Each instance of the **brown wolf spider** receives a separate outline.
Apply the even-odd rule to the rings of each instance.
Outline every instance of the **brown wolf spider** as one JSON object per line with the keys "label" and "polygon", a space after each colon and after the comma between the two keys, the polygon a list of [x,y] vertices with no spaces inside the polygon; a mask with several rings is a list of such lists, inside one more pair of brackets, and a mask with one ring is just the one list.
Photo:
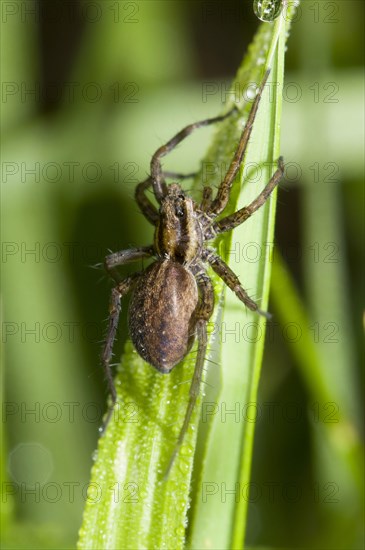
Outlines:
{"label": "brown wolf spider", "polygon": [[[166,184],[164,176],[180,178],[185,177],[161,171],[161,158],[170,152],[195,129],[224,120],[232,111],[227,114],[188,125],[154,153],[151,162],[151,175],[137,186],[135,197],[142,213],[155,227],[154,244],[144,247],[124,250],[108,255],[105,259],[105,268],[116,283],[111,293],[109,325],[102,360],[114,405],[117,399],[110,363],[121,307],[121,298],[133,289],[129,310],[129,330],[132,341],[140,356],[162,373],[168,373],[189,353],[196,336],[198,340],[197,358],[185,418],[167,472],[171,467],[188,428],[199,392],[207,346],[207,323],[213,313],[214,295],[212,283],[206,272],[204,264],[208,263],[224,282],[249,309],[268,317],[247,294],[236,275],[214,251],[205,247],[205,243],[220,233],[231,230],[245,221],[262,206],[283,176],[283,158],[279,158],[277,169],[267,185],[252,203],[232,214],[215,221],[227,206],[232,185],[246,150],[264,86],[268,76],[267,72],[258,91],[228,171],[213,198],[211,186],[203,188],[202,202],[198,204],[185,194],[178,183]],[[122,281],[115,267],[153,256],[155,260],[147,269],[129,276]],[[151,186],[159,207],[159,211],[145,194]]]}

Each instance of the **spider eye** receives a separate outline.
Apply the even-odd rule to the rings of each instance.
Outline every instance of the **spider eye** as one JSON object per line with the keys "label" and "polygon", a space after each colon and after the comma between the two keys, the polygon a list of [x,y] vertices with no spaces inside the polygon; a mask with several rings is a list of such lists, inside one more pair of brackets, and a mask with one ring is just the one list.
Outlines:
{"label": "spider eye", "polygon": [[175,213],[177,217],[182,218],[183,218],[185,214],[183,208],[179,207],[176,207],[175,209]]}

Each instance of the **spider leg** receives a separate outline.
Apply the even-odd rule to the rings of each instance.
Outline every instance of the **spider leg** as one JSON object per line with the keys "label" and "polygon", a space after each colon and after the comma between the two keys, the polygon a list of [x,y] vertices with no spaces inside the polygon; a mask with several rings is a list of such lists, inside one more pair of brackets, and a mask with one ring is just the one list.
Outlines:
{"label": "spider leg", "polygon": [[207,212],[210,208],[212,203],[212,195],[213,191],[211,187],[207,186],[203,187],[202,200],[200,204],[200,208],[203,212]]}
{"label": "spider leg", "polygon": [[163,175],[161,163],[161,158],[168,154],[170,152],[182,141],[196,129],[202,127],[222,121],[232,113],[232,110],[223,115],[193,123],[185,127],[172,138],[164,145],[159,148],[154,154],[151,161],[151,173],[153,189],[156,199],[160,204],[167,192],[167,187]]}
{"label": "spider leg", "polygon": [[265,85],[270,72],[269,70],[265,74],[249,114],[247,121],[240,138],[237,149],[232,160],[229,168],[224,178],[219,187],[216,197],[213,201],[209,210],[209,214],[215,216],[219,215],[225,208],[228,202],[231,188],[234,180],[237,174],[245,154],[256,116],[259,104],[263,91]]}
{"label": "spider leg", "polygon": [[196,278],[200,294],[200,300],[199,305],[195,314],[195,329],[198,342],[198,347],[196,361],[192,380],[189,392],[189,401],[187,407],[183,424],[180,431],[178,439],[172,454],[167,468],[165,472],[165,479],[167,478],[172,467],[178,452],[182,444],[190,423],[192,414],[195,408],[196,402],[200,392],[204,362],[206,358],[207,342],[207,322],[211,316],[214,306],[214,292],[211,280],[200,265]]}
{"label": "spider leg", "polygon": [[109,320],[106,339],[103,351],[102,352],[101,359],[102,363],[108,383],[113,402],[114,405],[117,399],[117,395],[111,370],[110,363],[112,356],[112,352],[117,330],[121,308],[121,298],[127,294],[131,289],[136,280],[140,275],[138,272],[125,279],[112,289],[109,308]]}
{"label": "spider leg", "polygon": [[263,190],[249,205],[218,221],[213,223],[211,227],[209,227],[205,235],[206,240],[213,238],[216,235],[223,232],[231,230],[241,224],[245,221],[264,204],[274,189],[280,182],[283,176],[284,170],[283,158],[281,156],[278,161],[278,168],[268,183]]}
{"label": "spider leg", "polygon": [[141,211],[148,221],[153,225],[157,225],[159,217],[158,211],[154,205],[147,196],[145,192],[152,184],[152,178],[150,175],[147,179],[139,183],[136,188],[135,193],[135,199]]}
{"label": "spider leg", "polygon": [[211,266],[212,268],[223,281],[249,309],[258,313],[268,319],[272,318],[270,314],[260,309],[255,301],[252,300],[242,286],[237,276],[221,258],[211,250],[204,249],[202,254],[203,260],[207,261]]}
{"label": "spider leg", "polygon": [[113,278],[116,283],[120,283],[122,280],[119,274],[115,268],[117,266],[119,266],[136,261],[140,259],[149,257],[155,254],[154,247],[152,246],[143,247],[123,250],[111,254],[106,257],[104,263],[105,268],[108,274]]}

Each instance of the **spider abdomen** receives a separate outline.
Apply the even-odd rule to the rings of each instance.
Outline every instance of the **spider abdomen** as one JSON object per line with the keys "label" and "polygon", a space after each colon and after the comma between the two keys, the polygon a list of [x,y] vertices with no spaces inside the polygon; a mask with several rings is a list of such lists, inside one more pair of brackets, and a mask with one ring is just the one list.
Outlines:
{"label": "spider abdomen", "polygon": [[178,262],[167,259],[157,261],[151,265],[139,279],[134,290],[129,307],[129,328],[132,341],[136,349],[143,359],[160,371],[167,374],[173,367],[183,359],[190,349],[194,340],[195,332],[194,313],[198,303],[198,291],[195,279],[191,272]]}

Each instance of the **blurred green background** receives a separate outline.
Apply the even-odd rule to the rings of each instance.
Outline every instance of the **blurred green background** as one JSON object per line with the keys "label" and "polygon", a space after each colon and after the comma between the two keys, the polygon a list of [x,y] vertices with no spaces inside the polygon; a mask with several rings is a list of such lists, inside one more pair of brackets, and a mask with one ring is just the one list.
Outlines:
{"label": "blurred green background", "polygon": [[[219,113],[229,96],[229,84],[259,23],[247,1],[64,1],[2,1],[2,189],[3,377],[2,514],[4,547],[74,547],[107,392],[99,362],[111,282],[95,266],[109,251],[151,242],[152,231],[132,200],[135,184],[146,176],[153,151],[185,124]],[[282,151],[288,168],[279,195],[275,244],[287,268],[275,257],[271,307],[275,319],[267,334],[253,465],[247,543],[253,547],[362,548],[363,468],[361,450],[364,377],[361,362],[363,330],[363,62],[363,4],[358,1],[306,1],[301,4],[288,41],[282,127]],[[172,170],[187,172],[196,170],[212,134],[207,130],[187,142],[165,164]],[[301,299],[295,313],[286,282],[289,273]],[[127,336],[124,318],[116,351],[118,355]],[[253,261],[248,249],[239,244],[242,261]]]}

